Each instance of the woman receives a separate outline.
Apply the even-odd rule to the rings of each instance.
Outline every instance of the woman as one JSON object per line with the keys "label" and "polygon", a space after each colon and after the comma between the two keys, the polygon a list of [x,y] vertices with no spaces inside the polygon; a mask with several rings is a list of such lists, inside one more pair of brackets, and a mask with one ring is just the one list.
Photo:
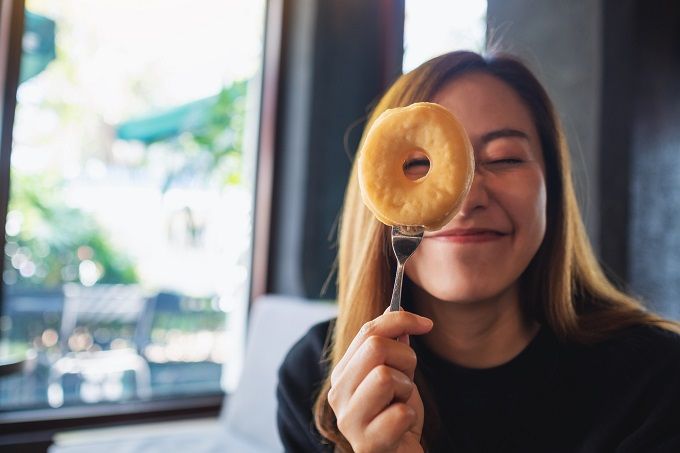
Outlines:
{"label": "woman", "polygon": [[471,191],[452,221],[439,231],[428,233],[407,265],[403,312],[384,312],[391,294],[395,263],[389,250],[388,230],[361,203],[355,164],[345,198],[339,245],[339,313],[336,321],[315,326],[290,352],[280,371],[278,428],[288,451],[423,452],[448,451],[579,451],[680,451],[680,338],[677,325],[646,311],[638,301],[616,289],[602,273],[586,236],[571,182],[568,154],[553,108],[543,88],[523,65],[510,57],[484,57],[468,52],[456,52],[437,57],[398,79],[374,109],[368,125],[386,109],[429,100],[447,107],[462,122],[474,147],[476,167]]}

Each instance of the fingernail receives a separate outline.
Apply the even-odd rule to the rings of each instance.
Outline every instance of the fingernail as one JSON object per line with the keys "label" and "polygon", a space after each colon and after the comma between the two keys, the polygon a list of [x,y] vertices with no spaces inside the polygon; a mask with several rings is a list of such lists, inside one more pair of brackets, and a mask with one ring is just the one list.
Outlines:
{"label": "fingernail", "polygon": [[423,326],[426,327],[430,327],[434,324],[433,323],[431,319],[425,317],[419,316],[418,319],[418,323]]}

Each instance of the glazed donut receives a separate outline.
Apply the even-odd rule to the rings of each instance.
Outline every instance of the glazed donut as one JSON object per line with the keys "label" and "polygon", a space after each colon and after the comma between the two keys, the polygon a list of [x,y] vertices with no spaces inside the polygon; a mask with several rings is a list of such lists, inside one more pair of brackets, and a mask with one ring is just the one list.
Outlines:
{"label": "glazed donut", "polygon": [[[389,226],[421,226],[428,230],[439,230],[455,215],[471,186],[474,170],[474,158],[472,146],[464,129],[457,119],[445,108],[437,104],[426,102],[418,102],[405,107],[386,110],[376,119],[366,135],[359,152],[358,175],[362,199],[378,220]],[[429,170],[422,178],[411,180],[405,173],[405,166],[414,153],[424,153],[429,161]]]}

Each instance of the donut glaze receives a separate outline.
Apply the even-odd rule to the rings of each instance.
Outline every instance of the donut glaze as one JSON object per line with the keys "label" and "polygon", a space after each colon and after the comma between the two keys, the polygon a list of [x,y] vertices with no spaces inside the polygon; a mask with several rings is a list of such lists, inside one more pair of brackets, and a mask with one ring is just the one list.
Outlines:
{"label": "donut glaze", "polygon": [[[420,102],[404,107],[386,110],[376,119],[367,134],[359,152],[358,175],[362,199],[378,220],[389,226],[421,226],[428,230],[439,230],[455,215],[470,188],[474,172],[474,156],[472,146],[464,129],[451,112],[436,103]],[[415,151],[420,151],[426,155],[430,163],[429,170],[425,176],[415,180],[409,179],[403,170],[408,158]]]}

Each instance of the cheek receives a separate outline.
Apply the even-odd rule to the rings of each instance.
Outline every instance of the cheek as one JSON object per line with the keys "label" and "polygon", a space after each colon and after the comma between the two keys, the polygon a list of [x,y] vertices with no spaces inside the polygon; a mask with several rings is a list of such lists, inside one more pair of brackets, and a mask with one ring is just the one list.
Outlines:
{"label": "cheek", "polygon": [[429,240],[423,240],[416,251],[406,263],[405,272],[408,277],[415,282],[420,284],[427,276],[449,268],[453,262],[454,254],[446,247],[441,247]]}
{"label": "cheek", "polygon": [[540,245],[546,230],[547,196],[545,183],[542,171],[533,171],[526,174],[514,184],[508,184],[504,187],[513,187],[509,190],[506,190],[503,194],[505,201],[502,205],[505,205],[514,227],[523,242]]}

